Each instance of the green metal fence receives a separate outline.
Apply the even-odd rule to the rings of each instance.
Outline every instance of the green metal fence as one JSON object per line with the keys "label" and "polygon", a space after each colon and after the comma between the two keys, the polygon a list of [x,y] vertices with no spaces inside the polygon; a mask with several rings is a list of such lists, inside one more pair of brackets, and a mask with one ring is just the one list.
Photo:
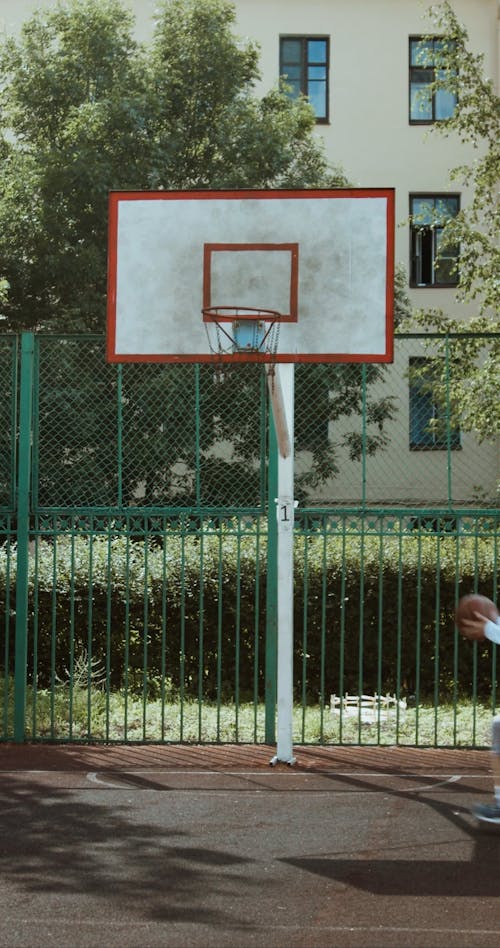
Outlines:
{"label": "green metal fence", "polygon": [[[221,375],[208,366],[106,365],[101,337],[0,336],[0,371],[3,450],[0,465],[0,593],[3,598],[2,740],[274,742],[276,697],[276,448],[262,367],[238,366]],[[497,702],[496,648],[465,644],[454,629],[453,608],[458,595],[476,589],[497,597],[499,512],[497,507],[498,445],[479,445],[447,418],[446,405],[434,405],[413,366],[420,367],[427,352],[420,336],[398,337],[394,366],[296,366],[296,495],[299,499],[295,535],[295,742],[483,746],[489,739],[489,720]]]}

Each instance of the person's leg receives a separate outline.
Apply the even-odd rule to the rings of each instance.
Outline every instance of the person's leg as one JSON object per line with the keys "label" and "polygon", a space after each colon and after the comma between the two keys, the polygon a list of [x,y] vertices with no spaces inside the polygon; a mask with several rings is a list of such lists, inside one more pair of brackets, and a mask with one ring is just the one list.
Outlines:
{"label": "person's leg", "polygon": [[492,726],[492,754],[493,762],[492,766],[493,774],[494,794],[495,800],[493,804],[479,804],[475,807],[473,812],[479,820],[500,825],[500,715],[494,718]]}

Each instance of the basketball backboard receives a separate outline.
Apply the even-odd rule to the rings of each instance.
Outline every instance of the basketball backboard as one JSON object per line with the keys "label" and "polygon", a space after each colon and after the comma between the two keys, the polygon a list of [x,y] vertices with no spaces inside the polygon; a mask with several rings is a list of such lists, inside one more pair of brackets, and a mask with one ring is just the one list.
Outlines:
{"label": "basketball backboard", "polygon": [[[108,360],[112,362],[340,362],[345,361],[390,362],[393,356],[394,189],[323,189],[319,190],[271,190],[112,192],[109,205]],[[262,325],[263,336],[272,328],[274,350],[254,342],[255,327]],[[250,330],[250,342],[235,343],[235,324]],[[272,311],[271,323],[264,312]]]}

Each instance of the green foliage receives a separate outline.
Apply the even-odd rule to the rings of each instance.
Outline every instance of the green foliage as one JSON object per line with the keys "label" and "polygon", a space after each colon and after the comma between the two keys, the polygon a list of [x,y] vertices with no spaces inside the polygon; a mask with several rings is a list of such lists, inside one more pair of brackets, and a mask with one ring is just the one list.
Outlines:
{"label": "green foliage", "polygon": [[233,32],[235,8],[224,0],[170,0],[159,7],[153,41],[142,47],[133,40],[133,17],[119,0],[70,0],[48,10],[36,12],[23,26],[19,38],[7,38],[0,49],[0,160],[4,187],[0,199],[0,272],[10,282],[9,300],[1,302],[8,325],[73,331],[103,327],[106,295],[107,199],[110,189],[313,186],[347,183],[342,173],[331,170],[315,137],[313,110],[302,100],[293,102],[278,88],[259,99],[252,89],[258,76],[258,50],[253,42],[240,42]]}
{"label": "green foliage", "polygon": [[[500,267],[499,233],[500,99],[484,70],[484,56],[471,53],[467,30],[460,24],[450,2],[443,2],[432,7],[429,13],[443,41],[435,49],[436,78],[433,89],[445,88],[458,96],[454,115],[433,125],[432,134],[458,137],[461,142],[471,143],[478,152],[473,164],[456,166],[451,173],[451,181],[459,181],[471,188],[472,198],[445,227],[443,243],[460,246],[458,302],[475,305],[477,313],[471,318],[452,318],[440,310],[424,310],[414,313],[406,326],[443,331],[443,341],[431,344],[436,356],[435,374],[438,381],[434,395],[444,406],[447,400],[452,412],[452,423],[460,425],[461,431],[473,431],[480,440],[494,441],[500,432],[500,414],[497,409],[500,374],[500,282],[498,278]],[[450,341],[444,333],[465,333],[452,339],[450,359]]]}
{"label": "green foliage", "polygon": [[[230,523],[200,539],[199,533],[171,532],[162,545],[133,541],[124,536],[58,538],[57,544],[41,541],[30,573],[30,609],[37,614],[36,678],[39,688],[48,688],[53,678],[67,680],[69,667],[84,688],[77,656],[89,656],[80,669],[89,679],[106,668],[105,687],[157,696],[163,690],[192,699],[202,694],[204,700],[250,700],[254,692],[263,698],[265,645],[266,545],[262,542],[256,559],[255,537],[239,535]],[[298,698],[306,694],[308,704],[329,700],[330,693],[394,693],[425,699],[452,700],[455,695],[489,695],[493,678],[489,646],[459,648],[453,622],[459,563],[460,593],[474,590],[479,574],[483,591],[495,589],[496,566],[491,536],[422,535],[410,532],[400,537],[351,537],[297,536],[295,555],[295,672]],[[0,596],[4,600],[9,564],[11,584],[15,583],[16,557],[0,549]],[[34,668],[34,642],[29,636],[30,668]]]}
{"label": "green foliage", "polygon": [[4,313],[14,325],[48,325],[87,328],[102,320],[105,294],[107,195],[112,186],[148,186],[143,172],[145,95],[141,52],[131,38],[132,18],[117,0],[75,2],[35,13],[24,25],[19,39],[6,39],[0,54],[2,129],[11,142],[2,170],[5,187],[0,204],[0,261],[12,288]]}
{"label": "green foliage", "polygon": [[500,266],[500,251],[498,245],[498,234],[500,221],[498,195],[500,160],[500,99],[494,88],[493,81],[484,74],[484,54],[478,55],[470,51],[468,33],[457,17],[450,3],[446,1],[431,8],[430,14],[443,40],[436,55],[437,75],[434,88],[444,88],[456,94],[457,104],[451,117],[434,125],[434,134],[457,136],[461,142],[471,143],[477,151],[477,157],[472,165],[459,165],[451,173],[451,178],[473,188],[472,199],[446,227],[446,239],[449,244],[461,244],[458,299],[465,302],[478,301],[478,315],[488,315],[494,322],[493,328],[499,328],[500,292],[498,277]]}
{"label": "green foliage", "polygon": [[500,433],[500,413],[498,409],[498,396],[500,380],[500,331],[492,333],[492,322],[486,315],[469,320],[466,324],[436,311],[427,311],[417,315],[420,326],[430,330],[441,329],[442,337],[434,336],[426,345],[429,351],[429,361],[425,369],[427,380],[432,377],[432,393],[434,401],[443,408],[442,417],[449,429],[473,432],[479,442],[495,442]]}

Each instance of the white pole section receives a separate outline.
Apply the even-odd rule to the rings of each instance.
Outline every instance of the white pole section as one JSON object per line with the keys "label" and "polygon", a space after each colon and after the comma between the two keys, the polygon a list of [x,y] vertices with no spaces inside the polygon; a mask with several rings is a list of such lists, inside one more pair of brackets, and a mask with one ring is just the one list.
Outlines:
{"label": "white pole section", "polygon": [[274,366],[274,374],[269,377],[270,389],[273,385],[272,400],[275,424],[278,435],[279,454],[278,461],[278,483],[277,514],[278,531],[277,544],[277,615],[278,635],[277,658],[277,753],[270,763],[285,762],[292,765],[295,761],[293,754],[293,643],[294,639],[293,618],[294,512],[294,457],[293,446],[294,424],[294,363],[284,363]]}

